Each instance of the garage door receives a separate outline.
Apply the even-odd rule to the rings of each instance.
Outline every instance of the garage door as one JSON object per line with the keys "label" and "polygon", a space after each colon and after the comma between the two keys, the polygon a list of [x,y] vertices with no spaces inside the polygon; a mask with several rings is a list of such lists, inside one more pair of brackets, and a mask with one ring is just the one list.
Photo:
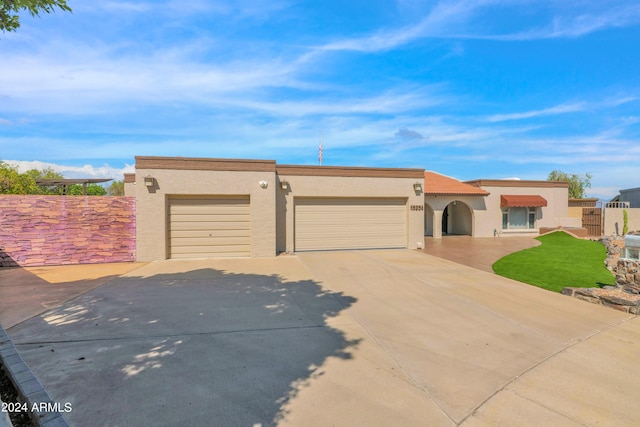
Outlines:
{"label": "garage door", "polygon": [[406,248],[407,233],[406,218],[406,199],[398,198],[334,198],[330,199],[320,198],[295,198],[295,251],[312,250],[390,248]]}
{"label": "garage door", "polygon": [[222,197],[192,198],[175,198],[169,199],[169,250],[170,258],[234,257],[241,257],[250,256],[250,205],[248,196],[235,197],[231,196]]}

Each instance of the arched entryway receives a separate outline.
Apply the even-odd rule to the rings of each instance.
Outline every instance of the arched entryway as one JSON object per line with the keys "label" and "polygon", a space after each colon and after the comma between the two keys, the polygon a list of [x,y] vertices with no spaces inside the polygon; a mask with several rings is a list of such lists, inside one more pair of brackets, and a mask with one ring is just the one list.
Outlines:
{"label": "arched entryway", "polygon": [[471,209],[463,202],[458,200],[454,200],[447,205],[444,210],[442,216],[442,235],[472,235],[473,227],[473,217]]}

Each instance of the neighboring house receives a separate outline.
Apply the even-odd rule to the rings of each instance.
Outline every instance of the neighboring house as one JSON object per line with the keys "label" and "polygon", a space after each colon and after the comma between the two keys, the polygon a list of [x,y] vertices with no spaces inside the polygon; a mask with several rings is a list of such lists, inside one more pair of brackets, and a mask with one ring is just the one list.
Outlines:
{"label": "neighboring house", "polygon": [[640,208],[640,187],[628,189],[622,190],[621,189],[618,198],[618,202],[628,202],[628,208]]}
{"label": "neighboring house", "polygon": [[583,212],[583,208],[596,208],[599,200],[598,198],[568,198],[568,216],[572,218],[578,218],[582,219]]}
{"label": "neighboring house", "polygon": [[640,187],[622,190],[620,190],[620,194],[605,204],[604,215],[604,235],[622,235],[624,228],[624,213],[626,210],[627,218],[627,226],[629,231],[640,231]]}
{"label": "neighboring house", "polygon": [[125,174],[125,194],[136,198],[136,248],[138,261],[174,258],[237,257],[271,257],[279,253],[312,250],[392,248],[421,248],[424,242],[424,234],[439,238],[444,235],[463,234],[480,237],[516,234],[537,234],[540,227],[575,226],[568,216],[568,183],[541,181],[476,180],[464,183],[443,175],[418,169],[281,165],[272,160],[251,160],[136,156],[136,174]]}

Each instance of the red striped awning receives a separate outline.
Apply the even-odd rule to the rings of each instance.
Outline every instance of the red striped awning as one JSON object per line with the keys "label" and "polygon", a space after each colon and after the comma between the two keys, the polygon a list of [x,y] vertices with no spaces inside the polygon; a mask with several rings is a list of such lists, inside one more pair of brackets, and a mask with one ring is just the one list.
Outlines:
{"label": "red striped awning", "polygon": [[547,200],[539,195],[501,195],[501,207],[547,207]]}

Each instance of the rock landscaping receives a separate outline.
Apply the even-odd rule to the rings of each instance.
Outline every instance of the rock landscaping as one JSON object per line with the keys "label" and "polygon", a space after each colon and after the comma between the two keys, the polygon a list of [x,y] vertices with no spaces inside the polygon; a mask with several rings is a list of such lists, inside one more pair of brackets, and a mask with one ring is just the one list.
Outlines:
{"label": "rock landscaping", "polygon": [[625,312],[632,314],[640,314],[640,264],[638,261],[621,258],[621,254],[624,247],[624,239],[621,235],[604,237],[599,240],[607,249],[607,257],[605,261],[606,267],[616,276],[616,286],[605,286],[601,288],[579,288],[567,287],[562,290],[563,294],[579,299],[613,308]]}

